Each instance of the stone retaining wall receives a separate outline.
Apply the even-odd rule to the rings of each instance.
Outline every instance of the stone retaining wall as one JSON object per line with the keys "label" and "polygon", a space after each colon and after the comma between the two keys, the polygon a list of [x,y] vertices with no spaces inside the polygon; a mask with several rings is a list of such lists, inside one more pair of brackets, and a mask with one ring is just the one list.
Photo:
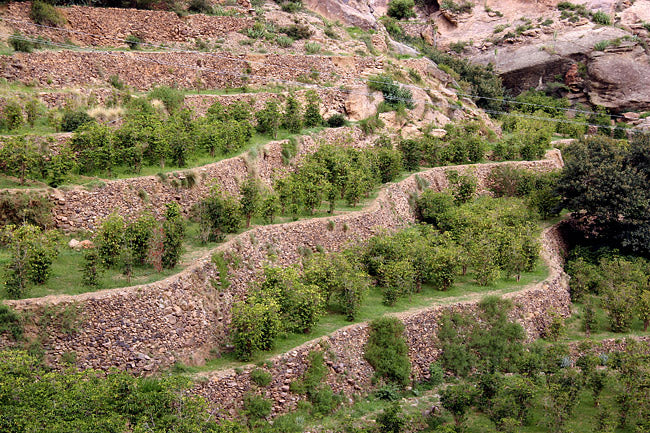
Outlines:
{"label": "stone retaining wall", "polygon": [[[47,361],[56,365],[64,353],[75,352],[78,367],[104,369],[114,366],[136,372],[151,371],[167,367],[176,361],[201,363],[208,351],[227,343],[230,318],[230,308],[234,300],[244,297],[250,284],[255,280],[266,263],[284,266],[299,261],[301,248],[322,248],[326,251],[338,251],[352,243],[362,242],[382,230],[397,230],[415,221],[409,202],[409,195],[419,189],[415,174],[401,182],[387,186],[367,209],[338,216],[253,228],[215,249],[239,264],[229,270],[230,287],[225,291],[212,282],[218,275],[208,255],[180,273],[159,282],[133,287],[102,291],[73,296],[64,295],[4,302],[20,311],[30,311],[33,318],[41,317],[46,310],[54,318],[40,329],[34,325],[27,330],[30,334],[41,333]],[[561,158],[558,151],[551,151],[545,160],[498,163],[450,167],[455,170],[474,172],[482,186],[493,167],[502,164],[546,171],[561,167]],[[441,167],[417,174],[433,188],[440,189],[447,187],[446,172],[451,168]],[[231,181],[232,174],[219,173],[224,182]],[[0,336],[0,347],[10,344],[6,336]],[[66,321],[66,311],[77,319]],[[547,302],[545,294],[536,302]],[[559,290],[551,277],[552,289]],[[101,199],[115,200],[117,195]],[[332,230],[329,220],[335,224]],[[361,328],[353,332],[363,333]]]}
{"label": "stone retaining wall", "polygon": [[7,19],[4,25],[31,37],[43,37],[55,42],[68,43],[85,46],[100,46],[127,47],[126,43],[120,41],[133,34],[144,42],[156,44],[175,42],[193,42],[197,39],[210,40],[221,38],[232,32],[238,32],[253,26],[254,17],[211,16],[200,14],[191,14],[180,18],[175,12],[116,8],[102,8],[79,6],[61,7],[57,8],[68,22],[63,27],[71,32],[34,26],[30,17],[31,2],[19,3],[10,3],[2,16]]}
{"label": "stone retaining wall", "polygon": [[381,70],[384,66],[381,59],[346,56],[297,55],[293,56],[269,54],[234,55],[227,52],[214,53],[172,52],[96,51],[92,52],[72,51],[41,51],[32,53],[17,53],[0,56],[0,77],[25,84],[54,88],[106,86],[111,76],[118,76],[123,83],[138,90],[148,90],[155,86],[174,86],[191,89],[202,88],[214,89],[240,87],[244,85],[265,85],[282,80],[299,81],[309,77],[311,71],[319,71],[318,82],[330,81],[335,85],[346,85],[355,83],[359,77]]}

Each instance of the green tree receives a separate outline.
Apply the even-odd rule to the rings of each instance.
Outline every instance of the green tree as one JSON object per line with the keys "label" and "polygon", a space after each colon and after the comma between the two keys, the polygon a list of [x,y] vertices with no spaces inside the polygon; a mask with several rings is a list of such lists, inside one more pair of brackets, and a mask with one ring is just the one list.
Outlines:
{"label": "green tree", "polygon": [[100,265],[101,261],[96,247],[89,248],[84,251],[84,261],[82,269],[82,285],[93,288],[99,288],[101,285],[100,277],[101,271]]}
{"label": "green tree", "polygon": [[113,213],[102,221],[96,234],[94,240],[95,245],[97,245],[98,253],[103,265],[108,268],[114,267],[118,261],[119,255],[124,243],[124,238],[126,229],[126,225],[123,217],[117,213]]}
{"label": "green tree", "polygon": [[171,269],[175,267],[179,260],[182,252],[184,236],[186,228],[184,219],[182,215],[180,206],[177,202],[166,203],[165,219],[162,225],[164,237],[163,240],[163,253],[161,258],[163,268]]}
{"label": "green tree", "polygon": [[252,176],[248,176],[246,180],[242,184],[240,188],[241,197],[240,200],[242,213],[246,219],[246,228],[250,227],[250,222],[251,218],[254,214],[258,213],[261,207],[262,193],[262,188],[259,180]]}
{"label": "green tree", "polygon": [[380,283],[384,288],[383,296],[385,305],[392,306],[396,303],[400,296],[413,293],[416,286],[416,272],[411,262],[407,260],[400,260],[398,261],[390,261],[382,265],[379,269]]}
{"label": "green tree", "polygon": [[243,217],[240,201],[231,195],[223,194],[217,186],[212,188],[208,197],[205,198],[193,208],[194,215],[198,217],[203,241],[219,241],[223,239],[225,233],[234,233],[240,228]]}
{"label": "green tree", "polygon": [[38,149],[34,143],[22,136],[8,140],[0,150],[0,167],[3,173],[18,176],[21,184],[24,184],[26,177],[36,173],[35,169],[37,168],[38,164],[42,157]]}
{"label": "green tree", "polygon": [[57,233],[53,231],[42,231],[40,227],[29,224],[24,224],[18,227],[9,225],[1,232],[2,238],[2,243],[8,245],[11,257],[5,269],[5,288],[10,298],[19,298],[27,294],[28,283],[42,284],[46,282],[50,275],[52,261],[57,255],[56,245],[58,238]]}
{"label": "green tree", "polygon": [[414,0],[391,0],[389,4],[388,3],[387,15],[394,18],[400,20],[415,17],[414,6]]}
{"label": "green tree", "polygon": [[473,402],[473,397],[476,391],[468,384],[463,384],[459,385],[451,385],[444,389],[440,394],[440,401],[442,406],[452,414],[457,429],[461,428],[462,425],[468,411],[471,407]]}
{"label": "green tree", "polygon": [[277,134],[281,121],[280,123],[281,118],[277,102],[271,100],[266,101],[264,109],[258,111],[255,115],[257,122],[257,130],[261,133],[270,135],[273,139],[277,138]]}
{"label": "green tree", "polygon": [[382,433],[401,433],[406,423],[406,421],[403,416],[401,406],[400,408],[399,402],[395,402],[383,411],[377,418],[377,423],[379,426],[379,431]]}
{"label": "green tree", "polygon": [[12,131],[19,128],[24,124],[24,120],[22,108],[18,102],[14,101],[8,101],[3,109],[2,124],[7,130]]}
{"label": "green tree", "polygon": [[375,377],[384,379],[405,387],[409,380],[411,367],[408,355],[408,347],[404,335],[404,325],[397,318],[387,317],[372,320],[369,325],[369,333],[367,342],[364,348],[364,357],[375,370]]}
{"label": "green tree", "polygon": [[273,223],[275,217],[280,211],[279,196],[274,192],[268,192],[263,195],[260,208],[260,213],[265,223]]}
{"label": "green tree", "polygon": [[247,301],[235,303],[232,309],[232,320],[233,334],[232,339],[234,347],[235,356],[240,360],[245,361],[250,360],[252,354],[258,350],[268,350],[272,348],[274,340],[281,328],[281,320],[279,314],[279,307],[276,301],[271,298],[259,298],[252,295]]}
{"label": "green tree", "polygon": [[282,126],[290,132],[293,133],[298,133],[301,131],[303,124],[301,109],[301,106],[299,102],[291,92],[286,100],[286,104],[282,124]]}
{"label": "green tree", "polygon": [[639,297],[638,302],[638,313],[639,319],[643,322],[644,328],[644,332],[647,331],[648,327],[650,324],[650,290],[648,289],[642,291]]}
{"label": "green tree", "polygon": [[135,220],[127,225],[125,235],[125,240],[131,250],[134,263],[140,266],[144,265],[148,257],[150,243],[153,236],[153,231],[157,224],[153,216],[149,212],[141,215]]}
{"label": "green tree", "polygon": [[304,126],[308,128],[321,125],[323,123],[323,119],[320,113],[320,106],[321,102],[319,97],[317,93],[313,90],[306,91],[307,104],[305,110],[303,122]]}

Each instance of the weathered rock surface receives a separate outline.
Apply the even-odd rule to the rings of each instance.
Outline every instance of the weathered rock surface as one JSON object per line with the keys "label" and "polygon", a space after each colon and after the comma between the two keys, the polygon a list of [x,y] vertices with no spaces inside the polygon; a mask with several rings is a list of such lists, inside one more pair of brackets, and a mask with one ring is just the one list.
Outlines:
{"label": "weathered rock surface", "polygon": [[650,58],[641,49],[635,52],[622,54],[608,53],[596,56],[592,54],[592,60],[589,64],[588,69],[591,80],[590,88],[588,93],[591,103],[609,108],[620,109],[642,110],[650,107]]}

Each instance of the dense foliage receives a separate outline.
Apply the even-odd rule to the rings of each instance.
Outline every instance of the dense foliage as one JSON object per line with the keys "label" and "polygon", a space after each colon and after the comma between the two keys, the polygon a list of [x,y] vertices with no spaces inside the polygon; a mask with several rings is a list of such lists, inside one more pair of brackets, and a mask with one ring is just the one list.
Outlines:
{"label": "dense foliage", "polygon": [[602,136],[594,136],[581,140],[567,149],[565,155],[566,164],[559,182],[558,190],[563,199],[563,205],[572,212],[574,226],[578,229],[583,238],[605,245],[644,255],[650,254],[650,190],[646,187],[650,181],[650,134],[635,134],[628,143],[621,142]]}

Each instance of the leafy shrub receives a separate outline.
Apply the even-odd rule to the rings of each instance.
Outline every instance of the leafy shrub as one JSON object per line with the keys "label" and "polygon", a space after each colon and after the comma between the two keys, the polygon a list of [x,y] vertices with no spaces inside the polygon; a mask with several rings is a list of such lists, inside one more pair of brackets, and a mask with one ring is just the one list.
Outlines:
{"label": "leafy shrub", "polygon": [[459,4],[452,0],[443,0],[440,4],[441,9],[445,9],[454,13],[470,13],[473,8],[473,3],[463,0]]}
{"label": "leafy shrub", "polygon": [[63,115],[61,122],[61,130],[65,132],[73,132],[80,128],[80,127],[89,123],[95,122],[95,119],[88,115],[85,111],[81,110],[74,111],[66,110]]}
{"label": "leafy shrub", "polygon": [[250,394],[244,395],[243,412],[250,420],[257,420],[264,419],[269,416],[271,411],[272,405],[272,401],[261,396]]}
{"label": "leafy shrub", "polygon": [[276,44],[281,47],[283,48],[287,48],[291,46],[293,44],[294,40],[291,38],[287,36],[282,35],[278,35],[275,39]]}
{"label": "leafy shrub", "polygon": [[281,7],[282,11],[289,13],[295,13],[301,10],[302,10],[303,6],[302,1],[286,1],[281,4]]}
{"label": "leafy shrub", "polygon": [[0,335],[7,332],[11,334],[12,338],[15,340],[21,340],[23,333],[23,328],[20,315],[10,307],[4,304],[0,304]]}
{"label": "leafy shrub", "polygon": [[280,31],[286,34],[286,35],[294,40],[305,39],[309,39],[313,34],[313,33],[306,24],[294,24],[288,27],[280,29]]}
{"label": "leafy shrub", "polygon": [[9,38],[8,42],[15,51],[30,53],[36,48],[34,43],[19,32],[14,32]]}
{"label": "leafy shrub", "polygon": [[599,10],[591,14],[591,17],[592,21],[598,24],[605,25],[611,25],[611,17],[606,13],[603,11]]}
{"label": "leafy shrub", "polygon": [[395,402],[381,413],[376,420],[379,427],[379,432],[384,433],[401,433],[406,425],[406,420],[403,415],[402,410],[398,402]]}
{"label": "leafy shrub", "polygon": [[261,298],[250,295],[246,302],[242,302],[236,303],[233,307],[233,316],[232,325],[234,330],[232,339],[234,347],[234,352],[237,359],[244,361],[249,361],[253,353],[259,350],[270,350],[273,346],[274,340],[281,328],[281,321],[279,315],[279,306],[275,300],[268,298]]}
{"label": "leafy shrub", "polygon": [[400,20],[408,18],[415,17],[414,6],[414,0],[391,0],[389,4],[388,3],[387,15],[394,18]]}
{"label": "leafy shrub", "polygon": [[409,380],[411,367],[408,355],[408,349],[404,335],[404,326],[401,321],[395,318],[382,318],[373,320],[369,325],[369,333],[368,340],[364,349],[364,358],[372,365],[375,370],[375,377],[384,379],[398,384],[403,386],[407,384]]}
{"label": "leafy shrub", "polygon": [[346,125],[347,124],[347,120],[346,120],[344,115],[340,113],[338,113],[329,117],[326,122],[328,127],[335,128],[342,127]]}
{"label": "leafy shrub", "polygon": [[18,102],[14,101],[8,101],[3,109],[2,115],[2,124],[6,129],[11,131],[20,128],[24,123],[24,119],[23,112],[22,108]]}
{"label": "leafy shrub", "polygon": [[211,192],[209,196],[204,199],[193,208],[193,214],[198,217],[203,241],[209,241],[213,242],[222,240],[226,233],[234,233],[241,227],[243,220],[241,205],[235,197],[228,195],[223,195],[218,188],[214,188]]}
{"label": "leafy shrub", "polygon": [[320,44],[316,43],[309,42],[305,44],[305,50],[307,54],[316,54],[320,52],[321,48]]}
{"label": "leafy shrub", "polygon": [[93,288],[99,288],[101,284],[100,279],[101,268],[100,267],[101,261],[97,249],[93,247],[94,248],[89,248],[84,251],[84,261],[82,269],[82,285]]}
{"label": "leafy shrub", "polygon": [[211,4],[208,0],[191,0],[188,5],[187,11],[198,13],[209,14],[213,12],[213,8]]}
{"label": "leafy shrub", "polygon": [[52,5],[42,1],[37,0],[32,3],[30,14],[30,18],[39,24],[54,26],[62,26],[67,23],[65,17]]}
{"label": "leafy shrub", "polygon": [[251,371],[250,376],[251,380],[258,385],[264,387],[268,386],[271,382],[272,378],[271,373],[261,369],[257,368]]}
{"label": "leafy shrub", "polygon": [[381,91],[387,104],[394,108],[401,106],[411,109],[415,107],[411,91],[395,82],[391,77],[385,74],[382,74],[371,77],[368,81],[368,87],[374,90]]}
{"label": "leafy shrub", "polygon": [[434,362],[429,365],[429,379],[428,381],[431,386],[437,386],[443,383],[444,379],[444,372],[442,368],[438,362]]}
{"label": "leafy shrub", "polygon": [[184,94],[180,89],[173,88],[166,86],[158,86],[151,90],[148,94],[148,99],[156,99],[162,101],[166,108],[169,113],[175,112],[181,109],[184,102]]}
{"label": "leafy shrub", "polygon": [[3,190],[0,194],[0,226],[27,224],[34,225],[42,228],[49,227],[52,223],[52,215],[51,211],[53,204],[46,196],[34,193],[11,193]]}
{"label": "leafy shrub", "polygon": [[131,34],[126,37],[125,42],[129,48],[129,49],[134,50],[140,49],[140,45],[143,41],[138,36]]}
{"label": "leafy shrub", "polygon": [[176,202],[166,203],[165,219],[162,225],[164,238],[163,239],[163,254],[161,258],[163,268],[171,269],[175,267],[179,260],[182,252],[182,246],[185,234],[185,222],[182,215],[180,205]]}

